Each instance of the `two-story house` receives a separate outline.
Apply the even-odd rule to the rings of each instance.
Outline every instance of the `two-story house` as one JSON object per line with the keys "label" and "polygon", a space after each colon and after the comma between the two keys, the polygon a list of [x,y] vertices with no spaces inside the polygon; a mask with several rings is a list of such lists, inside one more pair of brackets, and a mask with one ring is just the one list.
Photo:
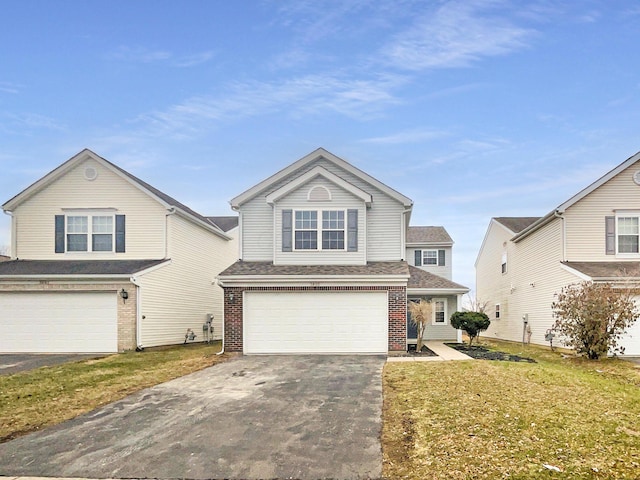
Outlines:
{"label": "two-story house", "polygon": [[[637,285],[640,280],[640,152],[625,161],[593,183],[542,217],[497,217],[491,219],[476,261],[477,300],[485,303],[492,322],[486,335],[501,339],[546,344],[545,335],[555,322],[551,307],[554,297],[564,286],[582,281],[609,282],[620,285]],[[640,322],[636,322],[629,330],[622,342],[626,355],[640,355]]]}
{"label": "two-story house", "polygon": [[213,335],[222,336],[223,291],[215,282],[216,275],[237,259],[237,217],[205,217],[89,150],[83,150],[5,203],[2,208],[11,216],[12,260],[0,263],[0,352],[111,352],[184,342],[187,329],[195,333],[200,341],[203,337],[203,324],[213,317]]}
{"label": "two-story house", "polygon": [[[447,309],[437,315],[437,324],[455,309],[458,292],[465,293],[466,289],[426,270],[409,266],[406,260],[408,227],[413,204],[410,199],[324,149],[318,149],[231,200],[231,207],[240,214],[240,260],[221,273],[219,277],[225,296],[225,350],[255,354],[278,353],[382,353],[407,350],[407,288],[414,288],[416,295],[442,293],[442,298],[453,295],[453,300],[447,299]],[[449,268],[435,261],[434,269]],[[454,284],[458,290],[454,293],[448,291]],[[443,251],[451,246],[442,244]],[[441,283],[447,286],[439,291]]]}

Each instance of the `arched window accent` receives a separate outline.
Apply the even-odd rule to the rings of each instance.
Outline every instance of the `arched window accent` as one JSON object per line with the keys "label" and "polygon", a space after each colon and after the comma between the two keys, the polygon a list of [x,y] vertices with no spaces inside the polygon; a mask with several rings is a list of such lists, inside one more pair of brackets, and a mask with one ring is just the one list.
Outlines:
{"label": "arched window accent", "polygon": [[311,188],[308,193],[308,201],[331,201],[331,193],[327,187],[320,185],[318,185]]}

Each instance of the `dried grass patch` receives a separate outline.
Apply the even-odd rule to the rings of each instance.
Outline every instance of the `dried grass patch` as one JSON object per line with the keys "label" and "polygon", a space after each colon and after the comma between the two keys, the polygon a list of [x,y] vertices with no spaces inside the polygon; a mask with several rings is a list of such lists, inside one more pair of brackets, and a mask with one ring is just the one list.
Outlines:
{"label": "dried grass patch", "polygon": [[129,352],[106,357],[42,368],[27,372],[0,377],[0,442],[9,440],[23,434],[62,422],[88,412],[96,408],[121,399],[134,392],[170,380],[215,364],[226,359],[226,355],[216,356],[220,349],[220,342],[210,345],[191,345],[149,350],[142,352]]}
{"label": "dried grass patch", "polygon": [[[640,376],[632,364],[618,360],[591,362],[580,359],[566,359],[547,350],[499,343],[500,350],[535,358],[538,364],[483,361],[463,362],[388,363],[384,371],[383,473],[385,478],[432,479],[501,478],[640,478],[640,451],[637,434],[640,411]],[[561,473],[546,469],[544,464],[560,468]]]}

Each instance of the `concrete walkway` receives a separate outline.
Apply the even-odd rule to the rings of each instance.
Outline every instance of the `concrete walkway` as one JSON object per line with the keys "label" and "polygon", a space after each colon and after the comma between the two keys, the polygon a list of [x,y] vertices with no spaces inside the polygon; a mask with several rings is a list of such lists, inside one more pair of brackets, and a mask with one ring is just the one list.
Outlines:
{"label": "concrete walkway", "polygon": [[390,356],[387,358],[387,362],[407,362],[438,361],[473,360],[471,357],[450,347],[439,341],[426,341],[425,345],[438,356]]}

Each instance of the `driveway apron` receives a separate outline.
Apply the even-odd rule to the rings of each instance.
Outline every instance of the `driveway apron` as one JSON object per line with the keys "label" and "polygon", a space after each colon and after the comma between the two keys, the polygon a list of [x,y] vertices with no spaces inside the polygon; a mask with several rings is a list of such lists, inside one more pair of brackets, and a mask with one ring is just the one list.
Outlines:
{"label": "driveway apron", "polygon": [[382,461],[380,441],[382,397],[381,376],[385,356],[248,356],[238,358],[143,391],[78,418],[0,445],[0,476],[25,476],[117,478],[204,478],[255,479],[262,478],[341,479],[378,478],[381,474]]}

